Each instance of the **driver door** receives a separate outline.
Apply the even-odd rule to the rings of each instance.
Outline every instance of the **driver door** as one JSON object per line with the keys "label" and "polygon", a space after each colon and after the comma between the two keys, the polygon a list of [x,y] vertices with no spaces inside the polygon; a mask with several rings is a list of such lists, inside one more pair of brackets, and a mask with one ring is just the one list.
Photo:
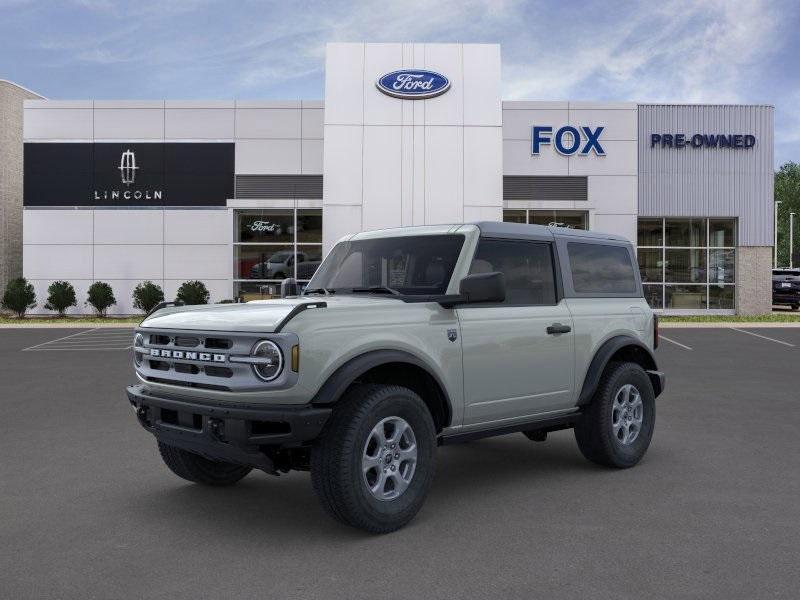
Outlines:
{"label": "driver door", "polygon": [[565,301],[559,298],[552,242],[481,238],[469,273],[501,271],[506,280],[506,299],[503,303],[463,305],[457,309],[461,327],[463,358],[465,411],[463,426],[494,423],[500,425],[546,413],[571,408],[574,404],[574,339],[571,315]]}

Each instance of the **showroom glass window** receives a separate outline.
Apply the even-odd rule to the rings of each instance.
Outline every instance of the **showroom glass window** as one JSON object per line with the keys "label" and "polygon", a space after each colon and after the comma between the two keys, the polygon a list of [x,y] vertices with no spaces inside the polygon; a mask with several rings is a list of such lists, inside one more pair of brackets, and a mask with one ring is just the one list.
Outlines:
{"label": "showroom glass window", "polygon": [[638,223],[638,261],[646,298],[651,307],[659,309],[684,310],[733,310],[735,306],[735,268],[736,220],[720,218],[639,218]]}
{"label": "showroom glass window", "polygon": [[322,260],[322,209],[260,209],[256,210],[240,210],[235,212],[234,262],[235,296],[245,301],[273,297],[279,294],[280,283],[284,278],[293,277],[302,283],[310,280]]}
{"label": "showroom glass window", "polygon": [[504,222],[523,223],[558,226],[584,230],[588,229],[588,211],[570,210],[528,209],[505,209],[503,215]]}

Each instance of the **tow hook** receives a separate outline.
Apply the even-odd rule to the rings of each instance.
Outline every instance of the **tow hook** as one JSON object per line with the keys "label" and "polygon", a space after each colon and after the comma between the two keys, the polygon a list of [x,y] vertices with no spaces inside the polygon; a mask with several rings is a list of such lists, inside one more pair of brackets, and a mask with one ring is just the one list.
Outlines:
{"label": "tow hook", "polygon": [[212,418],[208,418],[208,427],[212,437],[220,442],[222,440],[223,428],[223,423],[220,419]]}
{"label": "tow hook", "polygon": [[146,426],[151,426],[148,417],[148,408],[145,406],[140,406],[135,409],[136,416],[141,423]]}

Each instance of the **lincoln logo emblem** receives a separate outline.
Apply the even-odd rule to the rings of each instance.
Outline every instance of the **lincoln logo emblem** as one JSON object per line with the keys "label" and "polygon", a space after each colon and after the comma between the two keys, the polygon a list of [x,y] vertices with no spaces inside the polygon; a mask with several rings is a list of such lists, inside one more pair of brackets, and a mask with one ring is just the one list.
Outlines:
{"label": "lincoln logo emblem", "polygon": [[139,168],[136,164],[135,154],[129,149],[122,153],[119,167],[122,183],[129,186],[135,182],[136,171]]}

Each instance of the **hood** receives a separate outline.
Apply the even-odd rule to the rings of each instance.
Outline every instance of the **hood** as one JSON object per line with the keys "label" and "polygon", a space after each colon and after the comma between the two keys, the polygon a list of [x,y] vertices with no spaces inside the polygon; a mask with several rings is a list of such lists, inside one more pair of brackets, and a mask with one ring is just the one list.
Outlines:
{"label": "hood", "polygon": [[241,331],[272,332],[290,313],[299,304],[314,302],[317,298],[296,298],[237,304],[199,305],[166,308],[158,311],[142,322],[141,327],[192,330],[226,331],[230,332]]}
{"label": "hood", "polygon": [[375,296],[316,296],[253,301],[241,304],[198,305],[163,308],[142,322],[140,326],[146,328],[238,332],[273,332],[298,305],[325,302],[329,308],[325,310],[354,305],[361,306],[381,304],[389,304],[394,305],[403,301]]}

